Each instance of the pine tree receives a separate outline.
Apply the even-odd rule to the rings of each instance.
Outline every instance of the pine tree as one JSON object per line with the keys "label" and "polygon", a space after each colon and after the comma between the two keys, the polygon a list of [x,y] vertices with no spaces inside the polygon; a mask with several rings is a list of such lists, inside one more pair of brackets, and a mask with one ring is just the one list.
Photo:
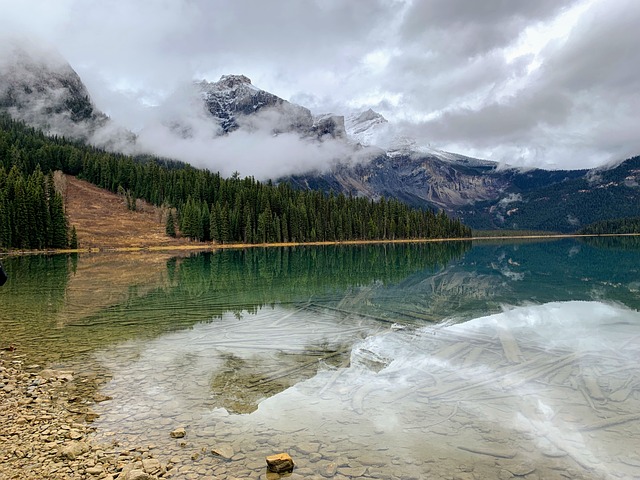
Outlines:
{"label": "pine tree", "polygon": [[52,226],[52,242],[50,246],[54,248],[66,248],[68,244],[67,235],[68,230],[66,216],[65,218],[63,199],[59,193],[55,193],[50,207]]}
{"label": "pine tree", "polygon": [[75,226],[72,226],[71,235],[69,243],[69,248],[74,249],[78,249],[78,241],[77,234]]}
{"label": "pine tree", "polygon": [[170,208],[167,216],[165,232],[167,236],[175,238],[176,237],[175,222],[171,209]]}

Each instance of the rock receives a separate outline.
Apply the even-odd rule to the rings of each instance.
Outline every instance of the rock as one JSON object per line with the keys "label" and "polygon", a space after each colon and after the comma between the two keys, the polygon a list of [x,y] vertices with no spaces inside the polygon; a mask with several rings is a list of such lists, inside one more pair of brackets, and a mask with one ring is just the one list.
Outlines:
{"label": "rock", "polygon": [[219,456],[227,460],[229,460],[233,457],[235,453],[233,447],[229,445],[217,445],[216,447],[211,450],[211,453],[215,455]]}
{"label": "rock", "polygon": [[292,459],[289,454],[285,453],[281,453],[266,457],[267,467],[269,471],[276,473],[280,473],[291,472],[294,467],[294,463]]}
{"label": "rock", "polygon": [[363,466],[361,467],[341,467],[338,472],[348,477],[360,477],[364,476],[367,470],[367,468]]}
{"label": "rock", "polygon": [[104,395],[99,393],[95,393],[93,397],[94,402],[98,403],[110,400],[113,398],[110,396]]}
{"label": "rock", "polygon": [[303,443],[296,445],[296,449],[303,454],[307,455],[313,453],[318,453],[320,448],[320,443],[310,442],[308,443]]}
{"label": "rock", "polygon": [[48,381],[57,380],[65,381],[69,381],[73,380],[73,372],[69,371],[62,371],[50,369],[44,369],[38,373],[38,376]]}
{"label": "rock", "polygon": [[73,441],[63,446],[60,452],[61,456],[70,460],[74,460],[83,454],[90,450],[90,446],[85,442],[77,441]]}
{"label": "rock", "polygon": [[186,433],[186,431],[184,427],[178,427],[170,433],[170,436],[173,438],[181,438],[185,437]]}
{"label": "rock", "polygon": [[96,476],[102,474],[104,470],[103,470],[102,466],[94,466],[86,469],[86,473]]}
{"label": "rock", "polygon": [[84,413],[85,417],[85,420],[88,422],[92,422],[98,418],[99,416],[99,414],[94,411],[90,408],[87,408],[86,412]]}
{"label": "rock", "polygon": [[511,473],[515,476],[525,476],[535,471],[537,469],[534,465],[527,463],[520,463],[504,467]]}
{"label": "rock", "polygon": [[362,465],[367,466],[374,466],[381,467],[389,463],[381,457],[376,455],[367,454],[363,454],[358,456],[358,460]]}
{"label": "rock", "polygon": [[143,470],[149,474],[156,474],[162,471],[162,466],[159,460],[152,458],[142,459]]}
{"label": "rock", "polygon": [[132,469],[125,475],[124,480],[155,480],[158,478],[156,477],[148,474],[142,470],[136,469]]}
{"label": "rock", "polygon": [[331,478],[332,477],[336,475],[338,466],[335,462],[330,462],[323,465],[322,466],[319,472],[323,477]]}
{"label": "rock", "polygon": [[323,456],[319,453],[313,453],[308,456],[308,461],[311,463],[315,463],[323,459]]}

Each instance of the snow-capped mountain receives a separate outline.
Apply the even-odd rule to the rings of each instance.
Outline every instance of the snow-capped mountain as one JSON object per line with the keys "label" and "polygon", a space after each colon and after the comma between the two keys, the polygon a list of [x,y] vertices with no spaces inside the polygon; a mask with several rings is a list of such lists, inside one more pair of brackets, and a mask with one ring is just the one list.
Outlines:
{"label": "snow-capped mountain", "polygon": [[470,166],[496,166],[495,162],[473,158],[432,148],[428,146],[420,145],[416,140],[401,133],[383,116],[371,109],[349,115],[345,119],[346,133],[350,138],[364,146],[375,146],[384,149],[390,157],[401,156],[418,156],[433,157],[443,161],[455,164]]}
{"label": "snow-capped mountain", "polygon": [[345,126],[347,135],[356,141],[366,146],[375,145],[379,138],[386,133],[388,122],[382,115],[370,109],[349,115],[345,119]]}
{"label": "snow-capped mountain", "polygon": [[310,110],[302,106],[287,101],[275,95],[254,86],[249,78],[243,75],[223,75],[218,82],[212,82],[202,81],[195,84],[207,110],[219,125],[224,133],[229,133],[242,127],[257,129],[268,127],[274,135],[282,133],[296,132],[302,136],[313,136],[320,137],[327,135],[334,137],[344,137],[344,121],[343,117],[332,115],[313,116]]}

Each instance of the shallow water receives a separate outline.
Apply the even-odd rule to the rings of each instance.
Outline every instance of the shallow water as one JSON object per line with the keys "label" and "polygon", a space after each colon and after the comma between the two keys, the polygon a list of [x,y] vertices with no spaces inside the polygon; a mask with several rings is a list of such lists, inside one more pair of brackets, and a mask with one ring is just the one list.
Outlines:
{"label": "shallow water", "polygon": [[[12,283],[0,290],[2,343],[15,343],[33,362],[67,368],[98,378],[101,393],[114,399],[96,404],[96,439],[120,446],[154,445],[157,456],[203,476],[255,478],[265,475],[264,456],[287,450],[297,463],[295,474],[359,478],[640,478],[640,375],[636,372],[640,357],[640,249],[624,244],[595,245],[573,241],[551,242],[399,246],[309,248],[223,252],[179,258],[156,256],[105,256],[5,259]],[[186,438],[173,440],[168,433],[178,426],[186,427]],[[211,449],[230,449],[229,461],[211,454]]]}

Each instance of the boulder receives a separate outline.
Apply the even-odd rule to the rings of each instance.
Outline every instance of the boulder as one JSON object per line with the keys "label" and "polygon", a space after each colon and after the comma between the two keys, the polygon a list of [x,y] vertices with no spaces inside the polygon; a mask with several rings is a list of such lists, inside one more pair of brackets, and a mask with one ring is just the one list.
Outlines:
{"label": "boulder", "polygon": [[170,433],[170,436],[173,438],[181,438],[185,437],[186,433],[186,431],[184,427],[178,427]]}
{"label": "boulder", "polygon": [[281,453],[266,457],[267,467],[268,470],[275,473],[282,473],[291,472],[294,467],[294,463],[292,459],[289,454],[285,453]]}

